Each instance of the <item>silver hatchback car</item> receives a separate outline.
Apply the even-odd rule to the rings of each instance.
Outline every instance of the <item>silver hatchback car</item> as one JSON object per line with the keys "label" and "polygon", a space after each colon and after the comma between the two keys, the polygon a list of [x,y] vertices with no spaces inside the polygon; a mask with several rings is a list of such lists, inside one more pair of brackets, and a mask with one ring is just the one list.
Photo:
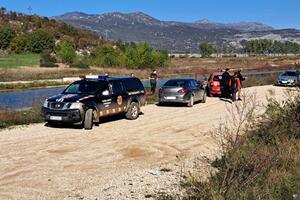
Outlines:
{"label": "silver hatchback car", "polygon": [[207,102],[206,101],[206,86],[202,84],[201,84],[194,79],[190,78],[180,78],[176,79],[171,79],[169,80],[160,88],[159,93],[159,104],[168,103],[186,103],[189,107],[193,106],[195,102],[199,101],[203,103]]}

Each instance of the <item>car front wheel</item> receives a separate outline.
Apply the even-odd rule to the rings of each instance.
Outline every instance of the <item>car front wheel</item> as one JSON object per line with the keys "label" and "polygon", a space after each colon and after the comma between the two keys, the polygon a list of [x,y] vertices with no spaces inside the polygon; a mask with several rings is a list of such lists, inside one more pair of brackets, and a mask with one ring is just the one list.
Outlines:
{"label": "car front wheel", "polygon": [[93,109],[89,109],[85,112],[84,125],[84,129],[89,130],[91,130],[93,126]]}

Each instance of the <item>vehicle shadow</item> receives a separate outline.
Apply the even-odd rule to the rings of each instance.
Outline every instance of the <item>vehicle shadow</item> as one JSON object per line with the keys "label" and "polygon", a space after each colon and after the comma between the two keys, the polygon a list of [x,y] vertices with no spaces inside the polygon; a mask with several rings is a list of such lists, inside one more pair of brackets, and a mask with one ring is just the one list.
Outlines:
{"label": "vehicle shadow", "polygon": [[[63,123],[58,123],[60,122],[54,123],[50,123],[48,122],[43,126],[51,128],[68,129],[84,129],[83,126],[84,125],[78,125]],[[98,127],[99,126],[102,124],[114,122],[114,121],[127,120],[124,114],[119,114],[110,116],[107,117],[101,118],[99,123],[94,123],[94,126]],[[139,116],[144,115],[144,114],[142,111]]]}
{"label": "vehicle shadow", "polygon": [[[188,107],[187,104],[188,103],[156,103],[155,105],[159,107]],[[194,105],[200,104],[202,102],[198,101],[200,102],[195,102]]]}

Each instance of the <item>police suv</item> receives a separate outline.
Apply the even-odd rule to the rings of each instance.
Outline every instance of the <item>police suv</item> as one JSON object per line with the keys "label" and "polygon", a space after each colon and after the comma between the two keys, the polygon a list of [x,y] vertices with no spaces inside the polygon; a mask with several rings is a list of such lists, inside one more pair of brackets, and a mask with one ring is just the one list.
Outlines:
{"label": "police suv", "polygon": [[61,94],[46,99],[42,107],[42,113],[46,121],[50,123],[61,123],[82,124],[85,129],[92,129],[94,123],[99,123],[100,118],[116,114],[124,113],[127,119],[133,120],[138,118],[140,113],[140,107],[145,105],[146,98],[145,97],[145,90],[143,85],[139,79],[135,77],[119,77],[97,76],[85,76],[80,80],[76,81],[68,86]]}

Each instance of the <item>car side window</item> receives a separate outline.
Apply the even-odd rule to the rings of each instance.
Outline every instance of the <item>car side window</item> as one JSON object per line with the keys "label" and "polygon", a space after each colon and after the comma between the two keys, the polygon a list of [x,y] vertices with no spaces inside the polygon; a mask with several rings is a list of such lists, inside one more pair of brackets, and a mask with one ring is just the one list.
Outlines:
{"label": "car side window", "polygon": [[198,87],[197,86],[197,85],[196,81],[193,80],[189,82],[191,87],[194,88]]}
{"label": "car side window", "polygon": [[112,84],[112,90],[113,94],[119,94],[123,92],[124,90],[124,88],[121,81],[113,81]]}

